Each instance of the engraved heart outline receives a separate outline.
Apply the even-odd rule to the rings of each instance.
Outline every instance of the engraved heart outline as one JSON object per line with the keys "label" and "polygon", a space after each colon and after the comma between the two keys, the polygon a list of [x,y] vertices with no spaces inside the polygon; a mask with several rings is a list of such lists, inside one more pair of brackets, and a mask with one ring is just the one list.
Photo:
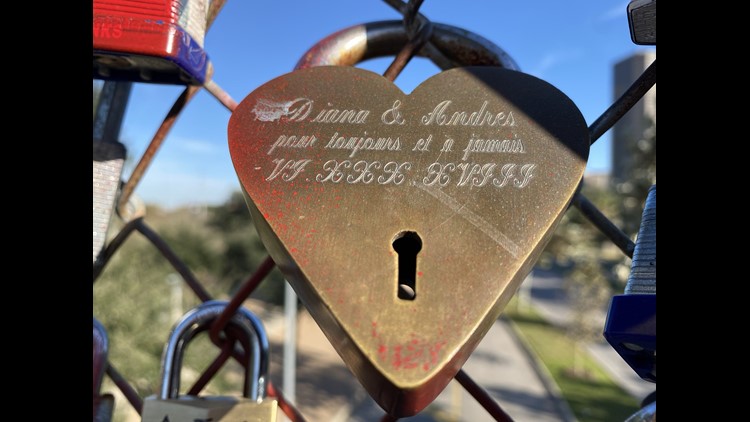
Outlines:
{"label": "engraved heart outline", "polygon": [[[588,153],[588,133],[585,121],[571,100],[547,83],[524,73],[495,68],[462,68],[438,73],[407,94],[381,76],[362,69],[330,66],[305,69],[284,75],[261,86],[243,100],[231,117],[229,127],[230,152],[261,240],[343,359],[379,404],[391,414],[412,415],[431,402],[461,367],[530,270],[568,204],[582,176]],[[416,299],[407,303],[397,300],[395,253],[387,248],[400,233],[418,232],[424,244],[417,266],[422,264]],[[436,252],[437,244],[455,251],[471,250],[474,243],[488,240],[486,255],[494,258],[491,263],[460,259],[449,252]],[[416,116],[439,123],[438,112],[444,101],[453,101],[443,107],[443,128],[404,133],[399,117],[413,122]],[[489,132],[483,124],[473,133],[459,124],[480,123],[480,109],[508,107],[501,122],[499,111],[491,113],[498,126]],[[441,152],[430,148],[429,133],[434,146],[446,147],[446,136],[462,135],[453,141],[467,148]],[[483,134],[495,134],[500,141],[472,149],[471,139],[492,139]],[[429,303],[452,305],[441,315],[435,315]],[[484,160],[468,165],[469,158],[500,156],[502,163]],[[523,166],[535,165],[531,179],[518,177]],[[431,331],[424,337],[416,328],[428,317]],[[450,124],[453,110],[467,110],[455,126]],[[522,156],[532,157],[539,162],[505,162]],[[435,92],[439,96],[426,107],[420,102]],[[518,204],[531,204],[542,210],[526,210]],[[362,215],[371,215],[383,222],[363,220]],[[341,122],[342,110],[352,110]],[[332,231],[321,234],[319,227],[328,227]],[[513,135],[522,140],[513,147]],[[480,304],[472,310],[466,303]],[[367,150],[367,135],[373,138]],[[404,326],[403,334],[393,329]]]}

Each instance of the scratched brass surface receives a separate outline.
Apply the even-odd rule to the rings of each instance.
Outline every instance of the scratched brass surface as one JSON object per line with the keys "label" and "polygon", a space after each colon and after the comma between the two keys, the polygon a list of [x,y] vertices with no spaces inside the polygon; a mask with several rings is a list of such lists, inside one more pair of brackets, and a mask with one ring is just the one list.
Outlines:
{"label": "scratched brass surface", "polygon": [[[377,402],[392,415],[405,416],[419,412],[436,397],[464,363],[528,273],[567,206],[584,172],[589,148],[588,128],[578,109],[563,93],[545,82],[519,72],[489,67],[456,68],[433,76],[407,95],[381,76],[359,68],[326,66],[290,72],[263,85],[247,96],[229,119],[229,149],[260,238],[342,358]],[[413,300],[398,298],[399,258],[392,243],[406,232],[416,233],[422,245],[416,259]]]}

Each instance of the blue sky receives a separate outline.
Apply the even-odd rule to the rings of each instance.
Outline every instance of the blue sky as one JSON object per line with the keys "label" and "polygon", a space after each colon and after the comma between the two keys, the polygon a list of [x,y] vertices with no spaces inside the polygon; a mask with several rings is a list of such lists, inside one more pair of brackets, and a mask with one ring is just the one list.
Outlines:
{"label": "blue sky", "polygon": [[[583,0],[551,1],[547,0],[505,1],[476,0],[464,1],[425,0],[420,11],[434,22],[444,23],[470,30],[497,44],[512,56],[523,71],[545,80],[567,94],[578,106],[589,125],[613,102],[613,64],[638,51],[653,47],[635,46],[630,39],[626,15],[627,0]],[[399,19],[400,15],[380,0],[266,1],[229,0],[206,37],[205,48],[215,68],[214,80],[238,102],[263,83],[292,70],[297,61],[314,43],[333,32],[352,25],[372,21]],[[218,204],[226,200],[231,192],[240,188],[227,148],[227,126],[230,113],[208,93],[202,91],[192,101],[179,118],[135,193],[148,203],[156,203],[169,208],[185,205]],[[130,155],[123,173],[127,177],[182,88],[177,86],[146,84],[134,84],[121,134]],[[422,81],[439,72],[438,68],[423,58],[412,61],[395,82],[403,91],[410,92]],[[610,134],[606,135],[592,147],[587,172],[609,171],[610,166]],[[362,67],[382,73],[390,62],[390,57],[365,62]]]}

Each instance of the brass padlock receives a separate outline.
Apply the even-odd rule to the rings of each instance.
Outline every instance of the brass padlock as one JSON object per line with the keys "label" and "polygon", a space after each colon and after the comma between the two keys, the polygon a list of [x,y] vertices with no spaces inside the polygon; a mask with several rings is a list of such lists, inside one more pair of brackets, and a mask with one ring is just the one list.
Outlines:
{"label": "brass padlock", "polygon": [[108,356],[109,342],[107,332],[100,322],[94,318],[93,321],[93,357],[92,361],[93,371],[93,396],[92,400],[93,404],[93,422],[108,422],[112,420],[114,408],[114,396],[108,393],[102,395],[100,391],[103,379],[108,363]]}
{"label": "brass padlock", "polygon": [[144,401],[142,416],[142,422],[210,421],[243,422],[275,422],[277,418],[277,400],[266,398],[266,384],[268,380],[269,350],[267,337],[261,321],[253,314],[245,308],[240,308],[230,320],[227,326],[237,329],[245,338],[240,341],[246,361],[243,397],[212,397],[179,395],[180,383],[180,370],[185,350],[189,342],[198,334],[209,329],[214,320],[222,313],[228,302],[224,301],[208,301],[187,312],[172,330],[162,356],[161,386],[158,395],[147,397]]}
{"label": "brass padlock", "polygon": [[355,26],[335,33],[311,48],[298,63],[296,71],[274,78],[248,95],[231,114],[228,131],[230,154],[260,236],[270,254],[351,371],[380,406],[394,417],[410,416],[424,409],[447,385],[480,342],[531,269],[562,216],[582,178],[590,144],[586,122],[574,103],[558,89],[536,77],[518,72],[516,64],[503,50],[472,32],[436,23],[430,41],[440,52],[439,66],[479,65],[450,69],[429,78],[407,95],[382,75],[348,66],[369,58],[397,53],[408,39],[400,20]]}

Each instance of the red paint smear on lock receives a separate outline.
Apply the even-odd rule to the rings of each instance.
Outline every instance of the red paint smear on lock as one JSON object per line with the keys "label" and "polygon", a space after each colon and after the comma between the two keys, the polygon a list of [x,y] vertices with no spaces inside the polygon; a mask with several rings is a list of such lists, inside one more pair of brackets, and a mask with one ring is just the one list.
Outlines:
{"label": "red paint smear on lock", "polygon": [[[392,367],[398,370],[407,370],[420,368],[424,371],[428,371],[434,366],[438,364],[440,352],[447,342],[444,340],[432,343],[419,338],[413,338],[407,344],[403,345],[399,344],[392,347],[393,352],[390,361]],[[387,360],[389,348],[382,343],[378,350],[378,355],[381,360]]]}

